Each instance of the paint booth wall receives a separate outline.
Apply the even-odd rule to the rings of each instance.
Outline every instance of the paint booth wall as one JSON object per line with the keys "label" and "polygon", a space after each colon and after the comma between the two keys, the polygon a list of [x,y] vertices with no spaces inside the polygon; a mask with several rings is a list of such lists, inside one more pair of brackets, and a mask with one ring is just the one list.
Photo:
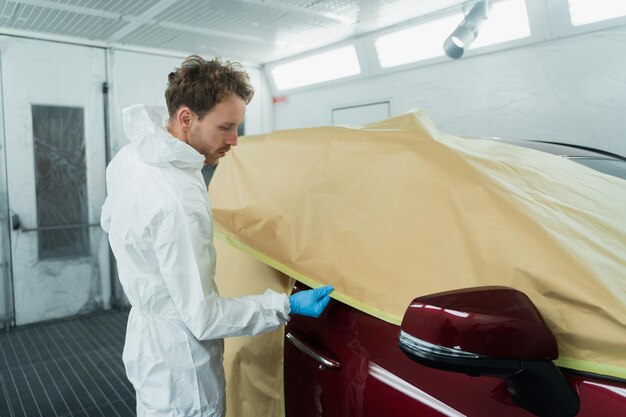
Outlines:
{"label": "paint booth wall", "polygon": [[[123,131],[121,112],[123,108],[138,103],[156,106],[165,106],[164,92],[167,86],[167,77],[170,72],[179,67],[184,57],[174,57],[116,50],[111,50],[109,54],[109,72],[111,103],[110,107],[111,115],[111,145],[112,157],[123,146],[128,143]],[[269,89],[259,68],[246,67],[252,84],[255,89],[255,95],[246,112],[245,129],[245,134],[254,134],[266,132],[271,130],[271,103]]]}
{"label": "paint booth wall", "polygon": [[383,75],[287,93],[286,101],[274,105],[275,129],[297,128],[332,124],[333,109],[384,101],[389,101],[389,114],[396,115],[417,107],[428,111],[439,129],[448,133],[473,136],[493,136],[511,139],[527,139],[557,141],[595,147],[626,156],[626,55],[621,52],[626,44],[626,26],[567,38],[482,55],[394,72]]}

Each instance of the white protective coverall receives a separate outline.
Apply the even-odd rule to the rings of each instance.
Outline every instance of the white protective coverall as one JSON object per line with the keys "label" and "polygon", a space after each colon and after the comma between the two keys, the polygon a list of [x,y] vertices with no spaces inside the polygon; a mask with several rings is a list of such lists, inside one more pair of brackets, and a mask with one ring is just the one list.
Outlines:
{"label": "white protective coverall", "polygon": [[214,280],[216,256],[214,247],[210,203],[201,172],[204,157],[189,145],[171,136],[164,126],[168,116],[166,110],[136,105],[123,110],[124,128],[131,143],[120,150],[108,166],[106,176],[108,194],[102,210],[101,225],[109,235],[109,240],[118,265],[119,278],[132,307],[128,321],[123,358],[128,378],[137,391],[137,416],[182,417],[206,417],[223,416],[225,412],[225,383],[223,365],[223,338],[228,336],[251,335],[276,329],[289,319],[290,307],[288,296],[268,290],[263,295],[234,298],[220,298]]}

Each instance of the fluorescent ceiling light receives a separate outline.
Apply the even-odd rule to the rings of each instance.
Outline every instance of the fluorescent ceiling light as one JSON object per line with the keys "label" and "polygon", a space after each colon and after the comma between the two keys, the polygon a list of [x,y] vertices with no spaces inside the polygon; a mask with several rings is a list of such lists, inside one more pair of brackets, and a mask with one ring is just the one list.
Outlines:
{"label": "fluorescent ceiling light", "polygon": [[357,54],[353,45],[347,46],[277,65],[270,71],[275,85],[278,90],[283,90],[310,85],[351,76],[360,74],[361,72]]}
{"label": "fluorescent ceiling light", "polygon": [[487,21],[482,26],[478,36],[469,49],[474,49],[486,46],[505,42],[531,36],[528,15],[525,0],[503,0],[505,1],[492,2]]}
{"label": "fluorescent ceiling light", "polygon": [[441,46],[443,42],[454,28],[463,20],[463,14],[457,14],[428,22],[412,27],[387,34],[380,37],[375,41],[375,46],[381,68],[387,68],[409,63],[428,59],[443,56],[444,52]]}
{"label": "fluorescent ceiling light", "polygon": [[626,15],[626,2],[622,0],[568,0],[569,4],[570,18],[573,25],[577,26],[605,20],[621,17]]}

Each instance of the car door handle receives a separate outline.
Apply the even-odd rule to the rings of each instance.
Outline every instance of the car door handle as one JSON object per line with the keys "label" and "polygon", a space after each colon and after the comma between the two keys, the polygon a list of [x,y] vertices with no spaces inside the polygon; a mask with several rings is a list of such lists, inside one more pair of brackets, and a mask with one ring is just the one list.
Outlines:
{"label": "car door handle", "polygon": [[337,370],[341,368],[341,364],[340,361],[329,357],[323,354],[317,349],[310,346],[297,337],[291,332],[288,332],[286,335],[287,340],[289,340],[293,345],[304,353],[312,358],[320,364],[318,369],[322,370],[326,368]]}

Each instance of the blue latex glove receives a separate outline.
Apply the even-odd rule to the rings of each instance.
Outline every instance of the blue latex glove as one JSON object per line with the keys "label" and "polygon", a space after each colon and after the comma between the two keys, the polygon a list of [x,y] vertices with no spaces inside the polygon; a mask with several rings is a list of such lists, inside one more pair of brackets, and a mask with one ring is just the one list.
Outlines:
{"label": "blue latex glove", "polygon": [[297,314],[316,318],[320,316],[330,301],[330,297],[328,295],[335,289],[331,286],[320,287],[320,288],[303,291],[294,294],[289,297],[291,308],[291,314]]}

